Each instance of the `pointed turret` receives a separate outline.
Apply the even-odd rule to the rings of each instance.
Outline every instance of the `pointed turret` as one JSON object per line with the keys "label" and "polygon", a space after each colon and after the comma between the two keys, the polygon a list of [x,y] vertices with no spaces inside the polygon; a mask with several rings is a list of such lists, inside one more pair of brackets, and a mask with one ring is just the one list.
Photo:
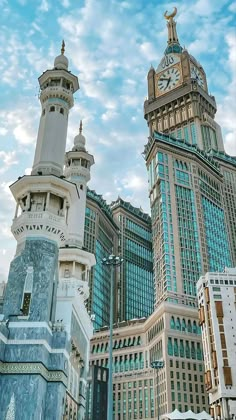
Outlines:
{"label": "pointed turret", "polygon": [[68,243],[71,245],[77,246],[81,248],[83,244],[84,228],[85,209],[86,203],[86,198],[87,184],[90,179],[90,169],[94,162],[94,157],[86,151],[86,146],[85,148],[86,141],[85,137],[82,133],[83,128],[82,125],[82,120],[80,123],[79,134],[75,136],[74,141],[74,145],[71,151],[68,151],[65,156],[65,168],[64,172],[66,179],[76,184],[79,191],[80,198],[79,205],[79,211],[81,219],[81,223],[79,224],[77,223],[78,217],[78,213],[71,214],[69,221],[68,220],[69,236]]}

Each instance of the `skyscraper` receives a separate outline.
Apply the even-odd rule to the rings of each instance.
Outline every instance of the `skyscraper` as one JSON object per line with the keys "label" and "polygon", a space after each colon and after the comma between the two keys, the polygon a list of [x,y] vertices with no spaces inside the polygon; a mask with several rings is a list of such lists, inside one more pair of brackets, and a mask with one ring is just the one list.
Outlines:
{"label": "skyscraper", "polygon": [[189,305],[196,297],[196,283],[201,273],[208,271],[222,271],[225,266],[231,266],[233,258],[233,244],[230,240],[231,227],[227,222],[226,211],[223,193],[225,186],[219,164],[208,151],[213,148],[218,154],[225,157],[220,129],[214,118],[216,110],[215,98],[208,94],[206,75],[202,67],[179,43],[173,15],[166,15],[168,31],[168,43],[164,57],[155,71],[152,67],[148,74],[148,99],[143,106],[149,128],[150,138],[145,148],[145,156],[149,177],[149,186],[153,228],[155,284],[156,305],[162,300],[176,300],[182,297],[189,298]]}
{"label": "skyscraper", "polygon": [[[118,227],[114,221],[110,207],[102,197],[94,191],[88,189],[87,195],[85,221],[84,240],[84,245],[87,250],[94,253],[96,256],[96,266],[92,268],[90,275],[90,296],[88,302],[88,309],[93,316],[95,329],[99,329],[104,326],[109,324],[110,290],[110,269],[102,264],[102,259],[113,253],[117,253],[118,241]],[[114,287],[114,293],[115,297],[114,302],[114,316],[117,312],[117,289],[116,284],[117,280],[115,278]]]}
{"label": "skyscraper", "polygon": [[[171,14],[164,13],[167,20],[168,38],[164,56],[156,70],[152,66],[148,73],[148,98],[144,104],[144,113],[149,129],[149,140],[144,152],[148,171],[152,226],[155,302],[155,309],[153,314],[137,328],[134,321],[123,322],[114,330],[113,341],[114,403],[114,419],[155,418],[158,414],[164,416],[174,410],[199,412],[204,409],[208,410],[208,399],[204,382],[203,351],[197,309],[196,284],[201,274],[210,271],[222,271],[225,266],[232,266],[235,262],[235,195],[236,189],[235,179],[236,159],[225,153],[220,127],[215,121],[216,105],[215,99],[208,92],[206,75],[201,65],[179,43],[174,19],[177,9]],[[108,336],[105,330],[92,337],[92,362],[102,366],[107,364],[107,344]],[[165,364],[155,372],[150,368],[152,361],[163,360]],[[141,344],[133,340],[133,334],[140,334]],[[135,363],[139,352],[143,363],[139,365]],[[159,396],[159,411],[157,402]]]}
{"label": "skyscraper", "polygon": [[102,266],[102,259],[112,253],[122,255],[124,262],[122,266],[116,270],[114,293],[114,322],[123,321],[128,319],[146,317],[152,313],[153,309],[153,287],[151,221],[150,216],[134,206],[120,198],[108,205],[102,196],[93,191],[88,189],[87,194],[84,239],[84,246],[88,250],[96,255],[97,265],[91,270],[90,277],[90,296],[88,302],[88,310],[95,316],[94,325],[95,329],[99,329],[104,326],[109,324],[110,274],[109,268]]}
{"label": "skyscraper", "polygon": [[[148,73],[148,98],[144,104],[144,113],[149,129],[149,140],[145,148],[145,156],[149,180],[149,188],[153,233],[155,304],[156,310],[170,302],[172,315],[165,326],[167,354],[158,357],[164,359],[165,367],[160,370],[160,381],[164,374],[172,379],[167,384],[166,392],[161,391],[160,412],[164,414],[166,409],[171,410],[177,408],[182,411],[185,406],[199,412],[199,404],[206,401],[204,390],[197,383],[194,396],[191,381],[186,386],[185,379],[192,376],[189,370],[202,370],[202,364],[196,365],[196,354],[203,351],[193,332],[198,332],[197,317],[196,284],[201,274],[210,271],[223,271],[225,266],[232,267],[235,256],[235,229],[233,209],[235,205],[235,169],[236,159],[227,155],[224,150],[220,127],[215,121],[216,105],[215,98],[208,93],[206,73],[200,64],[179,42],[174,17],[177,11],[175,7],[173,14],[163,16],[167,19],[168,39],[164,55],[156,70],[152,66]],[[186,321],[188,311],[192,308],[192,318],[188,328]],[[187,386],[190,393],[184,396]],[[184,380],[183,389],[179,379]],[[177,313],[181,309],[181,316]]]}
{"label": "skyscraper", "polygon": [[122,321],[137,318],[148,317],[153,311],[153,260],[152,245],[151,222],[150,216],[129,203],[119,198],[110,205],[114,219],[119,227],[119,252],[125,260],[119,271],[118,288],[118,313],[117,315],[118,321]]}

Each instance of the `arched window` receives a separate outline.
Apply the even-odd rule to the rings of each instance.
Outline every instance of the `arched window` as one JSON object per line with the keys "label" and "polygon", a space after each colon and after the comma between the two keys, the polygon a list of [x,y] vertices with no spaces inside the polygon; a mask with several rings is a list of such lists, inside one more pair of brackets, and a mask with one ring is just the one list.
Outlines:
{"label": "arched window", "polygon": [[184,318],[182,321],[182,331],[186,331],[186,322]]}
{"label": "arched window", "polygon": [[170,323],[170,327],[171,329],[175,329],[175,320],[173,316],[172,315]]}
{"label": "arched window", "polygon": [[184,348],[183,340],[180,340],[180,357],[185,357],[185,353]]}
{"label": "arched window", "polygon": [[55,106],[51,106],[49,110],[49,112],[55,112]]}
{"label": "arched window", "polygon": [[45,114],[45,109],[43,109],[42,114],[43,117]]}
{"label": "arched window", "polygon": [[174,339],[174,356],[178,357],[179,356],[178,341],[177,339]]}
{"label": "arched window", "polygon": [[60,112],[63,116],[64,114],[64,109],[62,108],[60,108]]}
{"label": "arched window", "polygon": [[171,337],[168,337],[168,354],[169,356],[173,356],[173,352],[172,339]]}
{"label": "arched window", "polygon": [[197,334],[198,330],[197,332],[197,326],[196,321],[193,321],[193,330],[192,328],[193,333]]}
{"label": "arched window", "polygon": [[192,359],[196,359],[196,355],[195,344],[194,342],[191,342],[191,357]]}
{"label": "arched window", "polygon": [[190,320],[188,320],[188,328],[187,329],[189,333],[192,333],[192,325]]}
{"label": "arched window", "polygon": [[190,342],[186,341],[186,358],[190,358],[190,350],[189,343]]}
{"label": "arched window", "polygon": [[176,330],[180,331],[181,329],[181,325],[180,320],[177,316],[176,325]]}

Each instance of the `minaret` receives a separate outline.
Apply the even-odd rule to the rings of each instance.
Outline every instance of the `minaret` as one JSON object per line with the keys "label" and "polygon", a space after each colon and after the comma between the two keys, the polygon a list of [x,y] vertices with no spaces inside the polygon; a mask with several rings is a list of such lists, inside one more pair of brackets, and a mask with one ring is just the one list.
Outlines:
{"label": "minaret", "polygon": [[[82,132],[82,121],[80,121],[79,133],[74,139],[74,145],[71,151],[67,151],[65,158],[65,170],[64,172],[66,179],[76,184],[80,195],[79,206],[74,213],[72,208],[71,210],[71,214],[68,225],[68,231],[69,237],[67,242],[68,244],[77,246],[81,248],[83,244],[84,232],[85,209],[86,203],[86,199],[87,183],[90,179],[90,168],[94,163],[94,159],[92,155],[87,152],[85,146],[86,140]],[[80,216],[81,223],[78,225],[78,213]]]}
{"label": "minaret", "polygon": [[69,109],[73,106],[73,93],[79,88],[78,79],[68,71],[68,61],[64,54],[64,43],[63,41],[61,55],[55,59],[54,68],[43,73],[39,78],[42,113],[40,121],[32,175],[20,177],[10,188],[16,202],[16,209],[12,225],[12,232],[17,242],[16,255],[11,263],[1,316],[0,353],[0,418],[5,420],[11,401],[15,400],[15,410],[19,419],[62,419],[67,383],[68,366],[70,346],[67,333],[62,324],[55,323],[56,299],[58,280],[58,248],[66,243],[68,235],[68,221],[74,202],[78,203],[79,197],[77,186],[63,178],[63,167]]}
{"label": "minaret", "polygon": [[54,64],[54,68],[45,72],[39,77],[40,93],[40,98],[42,109],[38,133],[37,143],[32,171],[32,175],[41,174],[53,174],[59,176],[63,174],[64,155],[66,142],[69,110],[73,107],[74,102],[73,95],[79,88],[78,78],[68,71],[68,58],[64,55],[65,49],[65,44],[63,40],[60,55],[55,58]]}
{"label": "minaret", "polygon": [[[83,419],[85,414],[86,384],[86,380],[89,367],[89,354],[90,342],[93,332],[93,325],[85,305],[89,295],[89,280],[91,268],[95,263],[95,259],[94,255],[84,250],[83,245],[85,213],[87,183],[90,179],[90,168],[94,163],[94,158],[86,151],[85,144],[85,138],[82,133],[82,120],[80,124],[79,134],[75,137],[73,149],[65,154],[65,169],[64,174],[67,180],[77,186],[79,193],[79,199],[73,201],[68,218],[68,236],[66,241],[59,251],[59,282],[57,292],[57,298],[56,319],[62,318],[69,338],[72,343],[72,350],[69,361],[69,377],[70,377],[66,402],[66,407],[76,406],[76,418]],[[79,334],[75,327],[75,320],[77,320],[80,330]],[[80,386],[76,392],[76,384]],[[83,335],[83,340],[78,339]]]}

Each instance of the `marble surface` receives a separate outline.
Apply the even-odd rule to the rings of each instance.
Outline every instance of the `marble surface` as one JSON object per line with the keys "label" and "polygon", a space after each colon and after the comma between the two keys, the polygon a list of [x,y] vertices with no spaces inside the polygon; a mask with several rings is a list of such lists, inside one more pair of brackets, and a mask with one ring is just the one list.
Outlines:
{"label": "marble surface", "polygon": [[29,313],[29,320],[34,321],[49,321],[52,308],[56,295],[56,287],[53,288],[53,282],[57,283],[58,248],[54,242],[41,239],[32,239],[26,241],[25,246],[20,255],[13,260],[10,266],[9,276],[4,299],[3,308],[3,312],[6,318],[12,317],[12,315],[20,315],[25,282],[27,270],[28,266],[33,266],[33,288],[31,297],[31,301]]}

